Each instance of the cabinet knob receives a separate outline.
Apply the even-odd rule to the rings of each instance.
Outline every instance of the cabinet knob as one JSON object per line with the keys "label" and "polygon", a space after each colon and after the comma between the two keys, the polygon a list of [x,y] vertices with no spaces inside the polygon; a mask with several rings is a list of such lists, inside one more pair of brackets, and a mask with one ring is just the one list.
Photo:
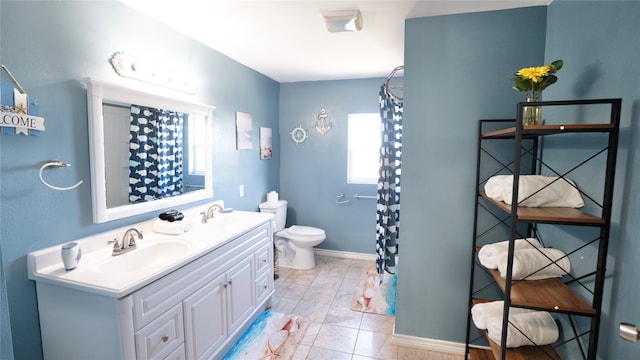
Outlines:
{"label": "cabinet knob", "polygon": [[227,288],[228,284],[227,283],[223,283],[222,286],[225,288]]}
{"label": "cabinet knob", "polygon": [[228,283],[228,285],[231,285],[232,284],[232,280],[229,280]]}
{"label": "cabinet knob", "polygon": [[164,336],[160,339],[164,342],[167,342],[169,338],[169,337],[165,335],[166,336]]}

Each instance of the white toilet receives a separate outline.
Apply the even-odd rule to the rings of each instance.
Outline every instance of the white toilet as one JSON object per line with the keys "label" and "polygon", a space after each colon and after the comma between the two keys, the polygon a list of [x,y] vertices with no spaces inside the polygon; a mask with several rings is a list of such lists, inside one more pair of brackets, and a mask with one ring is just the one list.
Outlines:
{"label": "white toilet", "polygon": [[279,266],[301,270],[306,270],[313,269],[315,266],[313,247],[318,245],[327,238],[324,230],[314,227],[294,225],[285,229],[287,209],[287,200],[277,200],[279,201],[261,203],[259,206],[261,212],[266,212],[275,214],[274,244],[278,252]]}

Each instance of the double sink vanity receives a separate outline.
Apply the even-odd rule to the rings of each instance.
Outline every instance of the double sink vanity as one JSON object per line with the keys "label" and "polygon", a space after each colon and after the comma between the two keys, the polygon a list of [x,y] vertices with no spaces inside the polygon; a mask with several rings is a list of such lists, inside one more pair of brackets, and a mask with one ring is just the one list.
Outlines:
{"label": "double sink vanity", "polygon": [[[83,252],[78,267],[69,271],[65,270],[60,255],[61,244],[28,254],[29,278],[36,282],[43,350],[45,359],[199,359],[220,358],[235,343],[240,335],[268,305],[273,291],[273,250],[271,214],[241,211],[219,213],[205,223],[200,220],[202,208],[185,210],[185,219],[194,225],[191,230],[177,236],[155,233],[152,220],[76,240]],[[143,239],[136,239],[136,248],[121,255],[113,256],[113,240],[121,238],[130,227],[143,232]]]}

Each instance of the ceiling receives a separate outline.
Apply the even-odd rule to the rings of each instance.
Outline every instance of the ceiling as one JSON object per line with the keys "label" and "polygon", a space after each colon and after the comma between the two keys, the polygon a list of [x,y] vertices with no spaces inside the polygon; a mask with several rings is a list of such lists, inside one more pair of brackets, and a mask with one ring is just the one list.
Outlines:
{"label": "ceiling", "polygon": [[[396,67],[403,64],[404,48],[404,20],[411,18],[542,5],[548,5],[552,0],[509,0],[503,1],[463,0],[395,0],[389,1],[265,0],[119,0],[131,7],[145,13],[182,33],[279,82],[287,82],[385,77]],[[341,10],[361,10],[363,22],[362,30],[358,32],[329,33],[324,25],[322,14]]]}

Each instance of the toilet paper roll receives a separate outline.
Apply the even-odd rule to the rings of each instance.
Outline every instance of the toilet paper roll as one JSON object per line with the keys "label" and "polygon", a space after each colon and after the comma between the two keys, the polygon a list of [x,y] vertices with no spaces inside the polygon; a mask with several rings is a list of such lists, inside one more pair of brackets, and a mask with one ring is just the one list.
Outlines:
{"label": "toilet paper roll", "polygon": [[278,193],[274,191],[272,191],[267,194],[267,202],[274,203],[274,202],[278,202]]}

